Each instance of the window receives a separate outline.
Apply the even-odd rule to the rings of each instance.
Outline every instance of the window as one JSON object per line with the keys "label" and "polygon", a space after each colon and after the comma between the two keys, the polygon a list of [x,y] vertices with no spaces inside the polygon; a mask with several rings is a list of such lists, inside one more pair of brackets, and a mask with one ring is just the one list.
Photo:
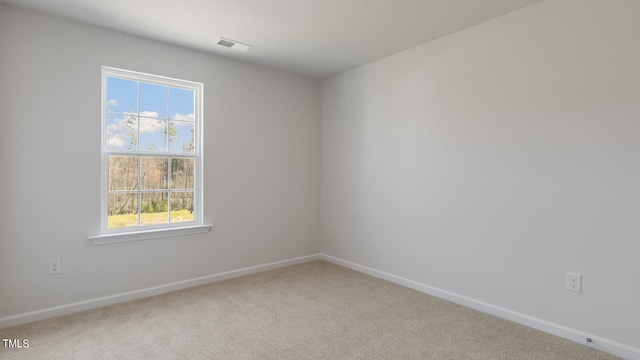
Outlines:
{"label": "window", "polygon": [[130,234],[148,234],[141,238],[173,236],[173,233],[158,234],[170,229],[201,228],[203,215],[202,204],[202,84],[112,68],[102,67],[102,204],[101,235],[92,238],[95,244],[115,235]]}

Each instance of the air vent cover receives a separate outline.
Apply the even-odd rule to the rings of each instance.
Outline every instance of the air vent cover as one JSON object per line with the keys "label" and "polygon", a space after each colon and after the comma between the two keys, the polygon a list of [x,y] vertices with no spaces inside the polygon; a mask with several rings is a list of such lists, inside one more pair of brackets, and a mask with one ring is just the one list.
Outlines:
{"label": "air vent cover", "polygon": [[244,52],[246,52],[254,46],[246,44],[240,42],[224,38],[219,38],[214,42],[218,45],[223,47],[232,49]]}
{"label": "air vent cover", "polygon": [[217,46],[218,45],[230,48],[236,44],[233,42],[222,39],[218,39],[220,40],[217,42]]}

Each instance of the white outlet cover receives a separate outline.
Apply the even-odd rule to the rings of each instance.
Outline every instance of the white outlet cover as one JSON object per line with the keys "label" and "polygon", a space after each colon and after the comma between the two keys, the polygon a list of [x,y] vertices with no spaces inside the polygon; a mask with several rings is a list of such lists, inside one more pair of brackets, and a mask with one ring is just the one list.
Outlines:
{"label": "white outlet cover", "polygon": [[567,274],[566,281],[566,289],[574,292],[581,293],[582,274],[568,272]]}
{"label": "white outlet cover", "polygon": [[49,275],[59,274],[61,271],[61,262],[60,258],[55,258],[53,259],[49,259]]}

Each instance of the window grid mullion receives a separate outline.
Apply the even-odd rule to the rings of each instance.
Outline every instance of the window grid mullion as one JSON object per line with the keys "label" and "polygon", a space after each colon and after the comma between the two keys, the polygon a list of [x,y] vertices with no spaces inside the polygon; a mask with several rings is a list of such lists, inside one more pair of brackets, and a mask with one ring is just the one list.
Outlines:
{"label": "window grid mullion", "polygon": [[172,158],[170,157],[169,156],[167,164],[168,168],[167,175],[168,173],[167,186],[167,202],[168,216],[167,220],[170,225],[171,221],[171,194],[172,196],[171,189],[172,165]]}
{"label": "window grid mullion", "polygon": [[[172,157],[168,157],[167,166],[168,166],[167,175],[167,223],[171,225],[171,187]],[[166,137],[165,141],[166,145],[165,151],[168,152],[170,151],[170,130],[171,106],[170,87],[167,87],[167,118],[165,127],[166,131]]]}
{"label": "window grid mullion", "polygon": [[138,202],[137,203],[138,207],[137,211],[138,219],[138,227],[142,226],[141,225],[141,203],[142,199],[141,192],[142,188],[141,179],[141,175],[142,169],[141,162],[142,160],[140,156],[138,156],[138,172],[137,191]]}
{"label": "window grid mullion", "polygon": [[169,127],[170,121],[170,91],[170,87],[167,87],[167,114],[165,128],[166,133],[165,142],[165,151],[168,152],[170,148],[170,125]]}
{"label": "window grid mullion", "polygon": [[[138,219],[138,227],[142,226],[141,225],[141,212],[142,192],[141,194],[142,186],[141,182],[142,170],[142,158],[138,154],[138,185],[137,189],[138,203],[137,215]],[[136,144],[136,150],[139,151],[140,149],[140,87],[140,81],[137,81],[137,110],[136,114],[137,118]]]}
{"label": "window grid mullion", "polygon": [[182,154],[178,153],[153,152],[137,151],[118,151],[113,150],[104,152],[109,156],[130,156],[134,157],[138,156],[167,158],[168,157],[178,158],[197,159],[197,156],[192,153],[186,153]]}
{"label": "window grid mullion", "polygon": [[[160,189],[156,189],[154,190],[139,190],[141,191],[133,190],[112,190],[108,191],[108,194],[112,195],[113,194],[125,194],[129,193],[133,194],[142,193],[150,193],[165,192],[165,190]],[[194,189],[192,188],[188,188],[184,189],[177,189],[171,191],[173,192],[183,192],[194,191]]]}

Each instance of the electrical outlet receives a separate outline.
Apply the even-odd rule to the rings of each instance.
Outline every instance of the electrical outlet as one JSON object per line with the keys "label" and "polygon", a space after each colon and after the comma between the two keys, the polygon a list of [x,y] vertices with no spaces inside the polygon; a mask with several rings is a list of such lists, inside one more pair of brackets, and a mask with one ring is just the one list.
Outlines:
{"label": "electrical outlet", "polygon": [[335,238],[336,234],[336,228],[333,226],[331,226],[331,237],[334,238]]}
{"label": "electrical outlet", "polygon": [[568,272],[567,274],[566,283],[566,289],[570,291],[581,293],[581,285],[582,275],[580,274]]}
{"label": "electrical outlet", "polygon": [[52,275],[61,273],[61,262],[60,258],[55,258],[53,259],[49,259],[49,275]]}

